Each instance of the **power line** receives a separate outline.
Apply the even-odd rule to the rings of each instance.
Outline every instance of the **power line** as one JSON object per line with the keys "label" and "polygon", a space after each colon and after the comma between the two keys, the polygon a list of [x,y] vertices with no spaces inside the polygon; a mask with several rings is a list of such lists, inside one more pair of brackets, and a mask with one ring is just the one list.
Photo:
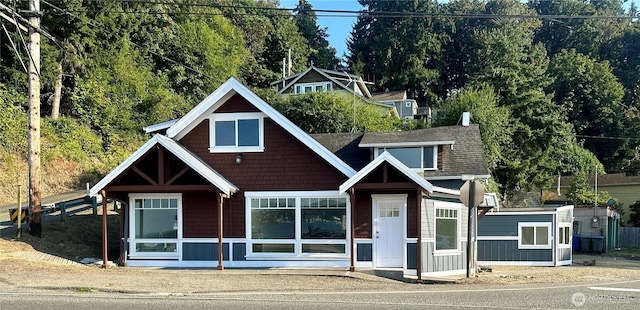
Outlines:
{"label": "power line", "polygon": [[[616,19],[621,20],[632,19],[636,19],[640,16],[620,15],[568,15],[544,14],[540,15],[518,14],[471,14],[419,12],[393,11],[346,10],[318,9],[302,9],[298,12],[315,12],[317,17],[346,17],[350,18],[362,16],[378,18],[444,18],[467,19],[549,19],[560,20],[583,19]],[[264,7],[254,6],[227,5],[208,3],[180,2],[138,0],[113,0],[114,2],[127,3],[161,5],[171,5],[181,7],[195,7],[225,9],[239,9],[261,11],[288,12],[292,12],[298,8]],[[141,14],[164,15],[170,14],[181,15],[225,15],[229,16],[248,15],[264,15],[253,12],[247,12],[241,13],[237,12],[221,13],[193,12],[162,12],[140,11],[124,11],[100,11],[105,13],[124,14]],[[75,11],[67,11],[74,13],[86,13],[90,10],[77,10]],[[101,0],[91,0],[97,2],[109,3],[109,1]]]}

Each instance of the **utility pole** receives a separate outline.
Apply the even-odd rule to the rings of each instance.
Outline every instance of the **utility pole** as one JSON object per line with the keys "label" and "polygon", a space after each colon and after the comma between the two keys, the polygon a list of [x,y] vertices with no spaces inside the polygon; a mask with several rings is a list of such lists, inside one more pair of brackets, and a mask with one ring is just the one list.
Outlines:
{"label": "utility pole", "polygon": [[40,35],[39,31],[40,27],[40,4],[39,0],[29,0],[29,38],[29,50],[30,58],[28,74],[29,80],[28,86],[29,98],[29,123],[28,146],[29,189],[29,205],[31,217],[29,233],[33,236],[40,238],[42,237],[41,198],[41,192],[40,183],[41,179],[40,142]]}

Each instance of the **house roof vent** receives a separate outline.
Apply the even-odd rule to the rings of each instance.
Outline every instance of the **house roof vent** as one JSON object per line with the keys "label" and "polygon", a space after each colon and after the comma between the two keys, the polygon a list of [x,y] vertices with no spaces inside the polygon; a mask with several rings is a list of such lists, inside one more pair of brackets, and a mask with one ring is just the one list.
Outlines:
{"label": "house roof vent", "polygon": [[470,122],[470,112],[463,112],[462,119],[462,126],[469,126]]}

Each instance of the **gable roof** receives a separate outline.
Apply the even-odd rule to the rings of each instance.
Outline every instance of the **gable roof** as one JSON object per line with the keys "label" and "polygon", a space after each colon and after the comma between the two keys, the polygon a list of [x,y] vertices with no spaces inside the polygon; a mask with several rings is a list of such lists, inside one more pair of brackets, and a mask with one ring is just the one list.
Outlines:
{"label": "gable roof", "polygon": [[432,194],[434,186],[415,172],[402,163],[388,152],[386,151],[367,165],[356,174],[343,183],[339,188],[339,192],[340,194],[344,193],[361,180],[382,164],[382,163],[387,162],[398,170],[419,186]]}
{"label": "gable roof", "polygon": [[[385,132],[367,132],[363,134],[352,134],[353,136],[346,134],[330,134],[312,135],[316,139],[354,168],[359,169],[371,160],[371,152],[366,148],[381,147],[412,147],[438,145],[447,145],[446,155],[442,162],[442,170],[424,170],[424,176],[428,181],[461,179],[462,174],[472,174],[481,179],[490,177],[486,162],[480,134],[479,126],[475,124],[467,126],[447,126],[407,131]],[[356,146],[354,141],[358,141]],[[362,149],[367,149],[364,153]],[[352,158],[356,156],[360,158]]]}
{"label": "gable roof", "polygon": [[355,82],[363,94],[363,98],[371,98],[371,94],[365,84],[364,80],[359,76],[343,72],[318,68],[312,65],[305,70],[299,73],[291,75],[282,79],[269,83],[273,86],[281,83],[284,81],[285,84],[278,93],[282,94],[286,90],[293,86],[298,81],[312,71],[314,71],[323,76],[328,80],[339,85],[346,90],[352,93],[354,93],[353,89],[347,86],[348,83]]}
{"label": "gable roof", "polygon": [[313,151],[332,165],[342,173],[348,177],[353,176],[356,172],[355,170],[293,123],[288,119],[234,78],[231,77],[217,89],[173,125],[167,129],[167,137],[179,140],[198,124],[208,117],[212,113],[234,95],[237,94],[241,96],[272,120]]}
{"label": "gable roof", "polygon": [[230,195],[239,190],[238,187],[226,179],[216,171],[175,141],[162,135],[156,134],[141,147],[90,189],[89,196],[95,196],[101,190],[107,186],[130,167],[139,159],[156,145],[161,145],[208,181],[226,195]]}
{"label": "gable roof", "polygon": [[395,91],[387,91],[383,92],[375,93],[372,94],[372,99],[378,101],[398,101],[407,100],[406,91],[402,90],[397,90]]}

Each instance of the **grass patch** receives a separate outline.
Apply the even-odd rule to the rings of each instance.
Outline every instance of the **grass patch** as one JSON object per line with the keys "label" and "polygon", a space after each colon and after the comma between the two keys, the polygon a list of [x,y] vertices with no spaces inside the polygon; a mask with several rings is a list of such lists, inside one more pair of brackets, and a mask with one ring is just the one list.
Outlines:
{"label": "grass patch", "polygon": [[95,288],[85,287],[79,287],[81,288],[77,288],[73,291],[80,293],[95,293],[99,291]]}

